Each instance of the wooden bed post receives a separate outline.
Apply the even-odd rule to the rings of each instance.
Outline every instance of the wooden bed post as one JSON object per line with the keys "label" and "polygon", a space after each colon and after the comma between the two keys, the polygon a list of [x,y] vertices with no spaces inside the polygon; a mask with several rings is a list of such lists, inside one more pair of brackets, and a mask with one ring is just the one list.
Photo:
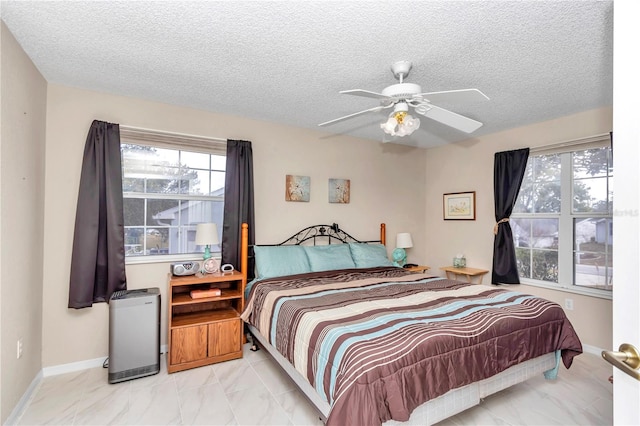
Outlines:
{"label": "wooden bed post", "polygon": [[386,245],[386,225],[385,223],[381,223],[380,228],[380,240],[382,245]]}
{"label": "wooden bed post", "polygon": [[248,223],[242,223],[241,230],[241,252],[240,267],[240,271],[243,275],[244,281],[245,286],[247,279],[248,257]]}
{"label": "wooden bed post", "polygon": [[[246,289],[248,270],[248,223],[242,223],[241,228],[241,247],[240,270],[242,274],[242,292],[243,296],[241,299],[240,313],[244,312],[245,300],[244,294]],[[241,340],[242,344],[247,343],[247,336],[244,330],[244,323],[242,323],[241,330]]]}

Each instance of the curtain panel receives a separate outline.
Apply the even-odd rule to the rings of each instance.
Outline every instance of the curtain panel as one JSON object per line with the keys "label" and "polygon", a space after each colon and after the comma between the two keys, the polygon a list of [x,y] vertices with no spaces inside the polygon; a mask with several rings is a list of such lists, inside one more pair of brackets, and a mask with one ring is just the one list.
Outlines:
{"label": "curtain panel", "polygon": [[[235,268],[239,268],[241,256],[241,223],[248,223],[248,243],[251,247],[255,242],[255,224],[254,201],[252,145],[250,141],[228,140],[227,144],[223,226],[222,247],[222,264],[231,263]],[[254,279],[254,258],[250,256],[248,266],[247,276],[249,280]]]}
{"label": "curtain panel", "polygon": [[494,160],[494,196],[496,224],[494,228],[494,243],[492,277],[492,284],[520,284],[512,232],[509,222],[509,218],[513,211],[524,176],[529,155],[529,148],[495,153]]}
{"label": "curtain panel", "polygon": [[86,141],[82,166],[76,214],[71,266],[68,307],[77,309],[89,307],[98,302],[108,302],[113,292],[126,289],[122,179],[119,125],[100,121],[94,120],[90,128]]}

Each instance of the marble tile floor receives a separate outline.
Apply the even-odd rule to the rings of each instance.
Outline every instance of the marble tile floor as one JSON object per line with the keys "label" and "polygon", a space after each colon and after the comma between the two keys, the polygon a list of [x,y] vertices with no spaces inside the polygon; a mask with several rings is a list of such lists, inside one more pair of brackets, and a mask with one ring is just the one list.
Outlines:
{"label": "marble tile floor", "polygon": [[[18,421],[22,425],[54,424],[59,425],[258,425],[323,425],[314,409],[264,350],[252,353],[245,344],[244,358],[167,375],[165,358],[163,354],[161,373],[155,375],[111,385],[107,381],[107,369],[97,368],[45,378],[39,385]],[[486,398],[477,406],[443,421],[438,425],[612,425],[612,386],[607,380],[613,370],[599,356],[584,354],[576,358],[570,371],[561,367],[557,381],[546,381],[543,377],[535,378]]]}

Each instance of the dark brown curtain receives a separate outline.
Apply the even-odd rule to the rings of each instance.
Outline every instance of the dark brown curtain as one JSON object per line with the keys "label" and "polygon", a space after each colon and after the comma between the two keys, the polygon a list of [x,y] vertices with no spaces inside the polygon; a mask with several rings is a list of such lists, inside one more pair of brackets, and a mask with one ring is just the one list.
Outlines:
{"label": "dark brown curtain", "polygon": [[520,189],[526,168],[530,148],[516,150],[496,153],[494,159],[494,196],[496,224],[494,230],[494,249],[492,275],[492,284],[520,284],[511,227],[508,223]]}
{"label": "dark brown curtain", "polygon": [[[222,239],[222,264],[230,263],[236,268],[240,267],[241,247],[241,223],[247,223],[249,227],[249,245],[253,245],[255,241],[255,226],[252,149],[250,141],[232,140],[227,140],[227,147],[224,202],[223,234]],[[249,257],[248,272],[248,279],[254,279],[254,265],[253,258]]]}
{"label": "dark brown curtain", "polygon": [[113,292],[126,289],[121,158],[119,125],[94,120],[89,131],[85,145],[76,215],[71,267],[68,307],[78,309],[92,306],[94,302],[108,302]]}

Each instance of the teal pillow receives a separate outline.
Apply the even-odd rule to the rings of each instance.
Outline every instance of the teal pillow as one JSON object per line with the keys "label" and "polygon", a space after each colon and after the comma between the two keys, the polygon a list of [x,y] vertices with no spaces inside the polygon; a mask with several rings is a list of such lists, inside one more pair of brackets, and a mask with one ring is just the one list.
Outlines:
{"label": "teal pillow", "polygon": [[357,268],[381,267],[386,266],[393,266],[393,263],[388,259],[386,249],[384,245],[377,243],[349,243],[349,246],[353,260]]}
{"label": "teal pillow", "polygon": [[288,246],[254,246],[254,250],[255,260],[258,277],[262,279],[299,274],[311,272],[310,264],[305,251],[303,247],[298,245],[292,245]]}
{"label": "teal pillow", "polygon": [[355,268],[355,264],[351,256],[350,250],[348,244],[331,244],[333,245],[315,246],[304,246],[311,268],[312,272],[343,269]]}

